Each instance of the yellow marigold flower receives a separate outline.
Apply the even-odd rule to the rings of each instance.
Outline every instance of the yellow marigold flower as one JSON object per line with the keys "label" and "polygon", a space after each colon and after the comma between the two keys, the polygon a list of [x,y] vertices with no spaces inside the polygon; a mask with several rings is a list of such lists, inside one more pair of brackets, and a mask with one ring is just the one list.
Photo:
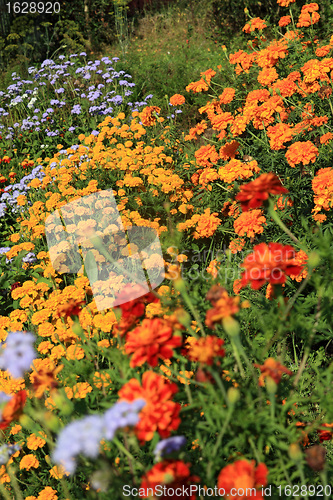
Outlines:
{"label": "yellow marigold flower", "polygon": [[64,347],[61,345],[57,345],[52,348],[50,353],[49,356],[50,360],[54,361],[55,360],[59,359],[64,356],[66,355],[66,351]]}
{"label": "yellow marigold flower", "polygon": [[259,209],[254,209],[256,210],[251,210],[247,212],[243,212],[234,222],[234,227],[235,231],[240,237],[245,235],[252,238],[257,234],[260,234],[264,232],[263,224],[266,224],[266,219],[263,214],[263,212]]}
{"label": "yellow marigold flower", "polygon": [[48,341],[42,341],[39,345],[37,349],[38,351],[39,352],[43,354],[47,354],[51,349],[53,346],[52,342]]}
{"label": "yellow marigold flower", "polygon": [[54,326],[50,323],[48,322],[47,322],[40,324],[38,327],[38,335],[44,337],[51,337],[55,330]]}
{"label": "yellow marigold flower", "polygon": [[190,378],[192,378],[194,372],[192,371],[180,371],[179,373],[180,375],[184,375],[184,377],[178,376],[177,377],[180,383],[185,384],[190,384]]}
{"label": "yellow marigold flower", "polygon": [[[36,450],[44,446],[46,442],[46,440],[41,437],[40,436],[33,433],[34,434],[31,434],[27,440],[27,447],[31,450]],[[45,438],[47,437],[45,433],[43,432],[38,433],[43,436]]]}
{"label": "yellow marigold flower", "polygon": [[6,482],[10,483],[10,479],[8,474],[6,472],[6,466],[4,465],[3,464],[0,468],[0,483],[2,483],[2,484]]}
{"label": "yellow marigold flower", "polygon": [[80,382],[76,384],[75,384],[72,389],[68,387],[65,387],[65,391],[68,398],[70,399],[74,398],[79,399],[84,399],[88,393],[92,392],[92,387],[86,382]]}
{"label": "yellow marigold flower", "polygon": [[27,454],[21,459],[20,464],[20,469],[30,470],[32,468],[38,468],[39,466],[39,462],[37,458],[32,454]]}
{"label": "yellow marigold flower", "polygon": [[11,429],[10,434],[15,435],[19,433],[22,429],[22,426],[18,424],[15,424]]}
{"label": "yellow marigold flower", "polygon": [[57,500],[58,498],[57,491],[48,486],[47,486],[40,492],[37,498],[37,500]]}
{"label": "yellow marigold flower", "polygon": [[50,476],[60,480],[65,474],[68,475],[66,472],[64,467],[60,465],[61,466],[53,466],[50,470]]}
{"label": "yellow marigold flower", "polygon": [[100,347],[106,348],[110,347],[110,341],[108,339],[104,339],[100,341],[96,344]]}
{"label": "yellow marigold flower", "polygon": [[72,360],[76,359],[79,360],[84,358],[85,357],[85,353],[84,349],[80,346],[75,344],[73,344],[68,347],[67,346],[66,357],[68,360]]}
{"label": "yellow marigold flower", "polygon": [[21,237],[19,233],[15,233],[11,235],[9,239],[11,240],[9,241],[16,243],[18,240],[19,242],[20,237]]}
{"label": "yellow marigold flower", "polygon": [[93,382],[96,387],[100,389],[103,387],[105,388],[111,385],[112,383],[111,376],[106,372],[103,373],[96,371],[93,378]]}

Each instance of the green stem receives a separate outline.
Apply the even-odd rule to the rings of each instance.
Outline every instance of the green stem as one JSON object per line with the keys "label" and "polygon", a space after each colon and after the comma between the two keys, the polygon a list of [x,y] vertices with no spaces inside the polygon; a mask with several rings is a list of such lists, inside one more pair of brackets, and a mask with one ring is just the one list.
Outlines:
{"label": "green stem", "polygon": [[268,210],[269,214],[272,218],[287,235],[301,248],[307,253],[308,253],[308,249],[302,244],[286,226],[282,221],[277,213],[278,212],[274,210],[274,203],[272,199],[269,200]]}

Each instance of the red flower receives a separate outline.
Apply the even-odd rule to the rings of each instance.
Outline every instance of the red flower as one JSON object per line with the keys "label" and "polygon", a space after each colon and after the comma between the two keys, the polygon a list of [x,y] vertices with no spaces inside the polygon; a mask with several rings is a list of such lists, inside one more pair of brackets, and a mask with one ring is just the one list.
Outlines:
{"label": "red flower", "polygon": [[140,420],[134,429],[137,436],[141,443],[145,441],[150,441],[153,437],[156,430],[162,438],[166,438],[170,436],[171,431],[177,429],[180,423],[179,413],[181,408],[180,404],[172,401],[171,398],[178,390],[176,384],[166,381],[164,377],[151,371],[143,373],[142,380],[142,386],[137,379],[133,378],[126,383],[118,393],[120,398],[130,402],[140,398],[145,400],[146,404],[140,413]]}
{"label": "red flower", "polygon": [[146,362],[151,366],[155,367],[158,362],[158,358],[167,359],[171,358],[173,355],[173,348],[180,346],[182,342],[181,337],[173,335],[173,330],[168,322],[160,318],[155,318],[151,319],[144,319],[141,326],[138,326],[127,334],[125,348],[127,354],[134,353],[131,359],[130,365],[131,367],[140,366]]}
{"label": "red flower", "polygon": [[241,190],[236,197],[236,200],[240,201],[243,212],[247,211],[252,208],[257,208],[261,206],[263,202],[269,198],[269,194],[279,194],[288,193],[287,189],[283,187],[278,177],[274,174],[270,172],[271,173],[265,173],[261,175],[253,181],[245,185],[241,186]]}
{"label": "red flower", "polygon": [[333,436],[333,428],[333,423],[329,424],[324,423],[323,425],[322,423],[322,427],[324,427],[328,429],[332,429],[332,430],[326,430],[320,429],[317,431],[319,435],[319,439],[321,443],[322,442],[326,440],[331,440]]}
{"label": "red flower", "polygon": [[57,315],[58,317],[65,316],[65,317],[78,316],[81,310],[81,305],[85,303],[83,300],[79,301],[72,299],[70,299],[67,303],[59,306],[57,311]]}
{"label": "red flower", "polygon": [[[225,495],[235,500],[241,500],[250,496],[253,496],[253,488],[255,488],[256,492],[255,496],[257,500],[263,500],[261,487],[267,485],[267,478],[268,470],[265,464],[261,463],[255,468],[255,461],[248,462],[247,460],[239,460],[223,468],[219,474],[217,483],[219,489],[224,489]],[[232,489],[233,494],[230,493]]]}
{"label": "red flower", "polygon": [[241,288],[246,286],[250,281],[252,289],[257,290],[264,284],[268,282],[272,285],[282,284],[286,282],[286,276],[293,275],[298,275],[302,270],[302,266],[298,264],[295,258],[295,250],[289,245],[284,246],[278,243],[261,243],[254,247],[254,252],[247,256],[242,266],[245,269],[242,274],[241,283]]}
{"label": "red flower", "polygon": [[[179,460],[166,460],[153,466],[151,470],[143,477],[139,492],[140,498],[151,498],[151,493],[155,496],[164,500],[168,499],[173,500],[178,500],[179,498],[191,500],[195,500],[196,496],[195,492],[196,488],[193,484],[195,482],[199,482],[200,478],[196,476],[191,476],[189,465]],[[161,496],[162,490],[164,494]],[[160,488],[165,485],[163,489]]]}
{"label": "red flower", "polygon": [[26,401],[27,395],[26,391],[23,390],[16,393],[6,404],[2,410],[1,414],[0,429],[4,430],[9,426],[12,421],[17,419],[21,414]]}
{"label": "red flower", "polygon": [[[123,302],[118,306],[120,308],[122,313],[122,317],[118,327],[113,329],[116,334],[118,329],[121,336],[125,333],[136,323],[137,319],[144,315],[145,309],[145,305],[151,303],[155,303],[160,300],[151,292],[145,293],[146,290],[139,285],[131,286],[133,285],[128,285],[123,288],[121,292],[117,297],[117,301]],[[129,297],[133,296],[133,294],[137,295],[141,287],[142,289],[142,295],[132,300],[128,300]]]}
{"label": "red flower", "polygon": [[194,339],[190,341],[187,354],[188,359],[205,364],[211,366],[215,357],[224,357],[225,351],[222,347],[224,344],[224,340],[214,336],[210,335],[209,336],[198,338],[200,339]]}

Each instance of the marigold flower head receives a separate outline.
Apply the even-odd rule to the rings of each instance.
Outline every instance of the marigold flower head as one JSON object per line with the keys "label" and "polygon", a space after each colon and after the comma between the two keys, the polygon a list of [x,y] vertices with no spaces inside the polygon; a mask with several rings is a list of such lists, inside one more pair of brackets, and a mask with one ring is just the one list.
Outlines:
{"label": "marigold flower head", "polygon": [[229,87],[225,88],[219,98],[221,104],[227,104],[231,102],[234,98],[235,94],[235,89],[233,88],[227,88]]}
{"label": "marigold flower head", "polygon": [[210,213],[210,208],[207,208],[204,213],[200,215],[197,224],[196,229],[193,236],[196,239],[204,237],[211,237],[215,232],[217,228],[221,223],[221,221],[218,216],[218,213]]}
{"label": "marigold flower head", "polygon": [[199,81],[193,82],[186,86],[186,91],[189,92],[191,91],[195,93],[199,93],[203,91],[207,91],[209,88],[209,87],[206,82],[202,77]]}
{"label": "marigold flower head", "polygon": [[261,175],[256,179],[245,185],[241,185],[240,192],[236,195],[236,200],[240,201],[243,212],[247,212],[250,209],[262,206],[263,202],[269,198],[269,194],[275,194],[273,195],[288,193],[287,189],[283,187],[278,177],[274,173],[270,172],[271,173],[265,173]]}
{"label": "marigold flower head", "polygon": [[277,0],[277,4],[283,7],[288,7],[290,4],[295,2],[297,0]]}
{"label": "marigold flower head", "polygon": [[156,116],[153,115],[155,114],[159,114],[161,110],[159,107],[155,106],[146,106],[139,115],[141,121],[144,126],[151,126],[155,124],[156,122]]}
{"label": "marigold flower head", "polygon": [[17,419],[22,413],[26,402],[27,394],[25,390],[21,390],[12,396],[8,402],[1,408],[1,412],[0,429],[3,430],[9,426],[11,422]]}
{"label": "marigold flower head", "polygon": [[281,27],[284,27],[290,24],[291,22],[291,18],[288,14],[287,16],[282,16],[279,21],[278,25]]}
{"label": "marigold flower head", "polygon": [[208,327],[213,329],[217,323],[223,323],[223,319],[229,318],[238,312],[240,308],[239,304],[240,300],[240,296],[232,297],[229,296],[226,290],[221,291],[218,300],[212,302],[213,308],[207,311],[205,323]]}
{"label": "marigold flower head", "polygon": [[265,20],[260,19],[262,18],[257,17],[250,20],[241,30],[248,34],[256,30],[256,29],[261,30],[267,27]]}
{"label": "marigold flower head", "polygon": [[[160,495],[159,492],[161,488],[161,485],[167,485],[169,492],[172,488],[176,493],[178,489],[188,491],[190,485],[199,482],[200,478],[196,476],[192,476],[190,472],[190,464],[187,464],[180,460],[173,460],[169,459],[158,463],[151,468],[145,475],[142,480],[139,490],[139,494],[141,498],[146,498],[150,497],[152,492],[154,497],[159,497],[163,500],[169,499],[174,500],[178,498],[176,495]],[[185,496],[187,500],[196,500],[196,493],[191,493]],[[159,490],[155,489],[158,485]]]}
{"label": "marigold flower head", "polygon": [[252,289],[257,290],[267,282],[273,285],[286,283],[286,276],[297,275],[301,272],[302,268],[297,262],[295,258],[295,250],[289,245],[284,246],[278,243],[261,243],[254,247],[254,252],[247,256],[242,266],[245,269],[242,274],[241,283],[241,288],[245,287],[250,282]]}
{"label": "marigold flower head", "polygon": [[76,316],[80,313],[81,309],[81,305],[85,303],[85,301],[81,300],[80,301],[72,299],[71,298],[68,302],[62,305],[59,305],[56,313],[56,317],[60,317],[63,316],[67,318],[67,317]]}
{"label": "marigold flower head", "polygon": [[174,94],[170,99],[170,104],[174,106],[181,105],[185,103],[185,97],[180,94]]}
{"label": "marigold flower head", "polygon": [[177,429],[180,423],[179,413],[181,408],[180,404],[172,401],[171,398],[178,390],[176,384],[166,381],[162,375],[149,371],[142,374],[142,386],[137,379],[133,378],[122,387],[118,393],[121,400],[132,401],[136,399],[144,399],[146,404],[140,413],[140,420],[134,429],[137,436],[141,443],[150,441],[153,437],[156,430],[162,438],[167,438],[173,430]]}
{"label": "marigold flower head", "polygon": [[46,390],[52,391],[54,389],[58,386],[58,382],[56,378],[57,374],[63,369],[63,364],[56,367],[51,360],[48,366],[44,365],[40,366],[37,370],[32,372],[30,376],[34,391],[35,398],[41,398]]}
{"label": "marigold flower head", "polygon": [[240,237],[245,235],[250,238],[253,238],[256,234],[260,234],[264,232],[263,224],[266,224],[266,219],[260,209],[255,209],[242,213],[234,222],[234,227],[235,231]]}
{"label": "marigold flower head", "polygon": [[259,380],[259,385],[264,387],[264,378],[270,377],[278,385],[281,380],[283,373],[290,375],[294,373],[277,361],[272,358],[268,358],[263,365],[255,364],[253,365],[261,370],[261,374]]}
{"label": "marigold flower head", "polygon": [[127,333],[126,339],[125,350],[127,354],[133,354],[130,363],[130,367],[140,366],[146,362],[151,366],[157,366],[158,358],[167,359],[173,357],[173,349],[181,345],[182,341],[180,336],[174,336],[172,328],[168,322],[160,318],[154,318],[152,319],[144,319],[141,325],[137,327],[133,330]]}
{"label": "marigold flower head", "polygon": [[[233,500],[243,500],[248,495],[244,492],[252,491],[252,487],[256,489],[256,499],[263,500],[262,491],[262,486],[266,486],[267,482],[268,469],[265,464],[260,463],[255,467],[255,461],[248,462],[247,460],[238,460],[232,464],[228,465],[222,469],[219,474],[217,482],[218,488],[224,489],[225,493],[233,498]],[[243,492],[243,494],[238,494],[238,491]],[[231,490],[233,493],[231,496]]]}
{"label": "marigold flower head", "polygon": [[299,141],[292,144],[288,149],[285,155],[288,162],[291,167],[295,167],[297,164],[301,163],[304,165],[315,162],[319,152],[317,147],[310,141]]}
{"label": "marigold flower head", "polygon": [[312,181],[312,188],[314,192],[314,199],[315,207],[313,211],[318,218],[317,213],[322,210],[328,210],[332,207],[333,199],[333,168],[327,167],[318,171]]}
{"label": "marigold flower head", "polygon": [[211,336],[202,337],[191,342],[188,348],[187,352],[187,356],[190,360],[211,366],[213,364],[214,358],[219,357],[224,357],[225,351],[222,347],[224,344],[224,340],[219,338],[215,336],[209,335]]}

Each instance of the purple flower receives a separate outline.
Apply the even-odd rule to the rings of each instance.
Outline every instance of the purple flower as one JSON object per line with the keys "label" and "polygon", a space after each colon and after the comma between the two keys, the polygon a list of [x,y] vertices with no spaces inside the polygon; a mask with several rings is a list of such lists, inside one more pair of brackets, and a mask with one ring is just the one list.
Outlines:
{"label": "purple flower", "polygon": [[59,94],[64,92],[64,88],[58,88],[60,89],[55,89],[55,92]]}
{"label": "purple flower", "polygon": [[37,261],[36,255],[33,252],[29,252],[26,256],[22,258],[22,262],[28,263],[32,263]]}
{"label": "purple flower", "polygon": [[76,457],[81,454],[90,458],[98,458],[100,442],[103,438],[103,434],[104,422],[102,417],[97,415],[90,415],[79,420],[72,422],[68,425],[60,432],[52,457],[53,461],[58,464],[63,466],[68,473],[74,473],[77,465],[76,461]]}
{"label": "purple flower", "polygon": [[77,114],[78,116],[81,112],[81,106],[79,104],[75,104],[77,105],[74,105],[71,111],[72,114]]}
{"label": "purple flower", "polygon": [[138,414],[145,405],[146,404],[145,400],[141,399],[137,399],[130,403],[126,401],[122,401],[118,402],[104,414],[105,438],[111,441],[119,428],[120,429],[129,426],[134,426],[138,423],[139,419],[139,415]]}
{"label": "purple flower", "polygon": [[0,448],[0,465],[5,465],[8,461],[11,456],[12,455],[16,452],[20,450],[21,448],[19,445],[15,444],[3,444]]}
{"label": "purple flower", "polygon": [[23,377],[25,372],[30,369],[31,363],[36,357],[36,350],[32,347],[36,337],[30,332],[16,331],[14,332],[9,332],[5,342],[5,347],[2,342],[0,345],[0,368],[3,370],[8,370],[13,378],[18,378]]}
{"label": "purple flower", "polygon": [[185,445],[187,439],[183,436],[174,436],[169,438],[168,438],[161,441],[157,444],[154,451],[155,459],[157,461],[158,461],[166,455],[167,455],[175,451],[178,451],[181,447]]}
{"label": "purple flower", "polygon": [[71,132],[75,132],[75,127],[71,126],[72,127],[69,127],[68,131]]}

